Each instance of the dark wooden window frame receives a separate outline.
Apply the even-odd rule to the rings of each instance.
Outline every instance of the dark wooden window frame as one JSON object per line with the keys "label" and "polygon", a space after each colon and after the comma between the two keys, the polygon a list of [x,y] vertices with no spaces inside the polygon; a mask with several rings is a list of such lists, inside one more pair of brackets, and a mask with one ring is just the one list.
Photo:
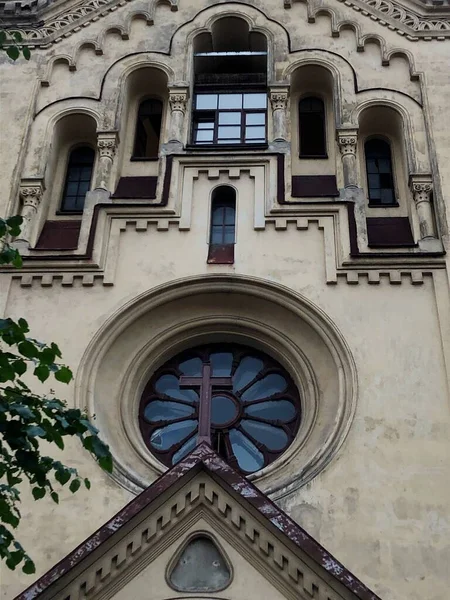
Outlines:
{"label": "dark wooden window frame", "polygon": [[[210,215],[210,229],[208,255],[207,264],[234,264],[234,254],[236,230],[236,191],[230,186],[220,186],[213,190]],[[234,212],[233,233],[233,242],[229,242],[225,243],[224,238],[223,243],[219,244],[213,241],[213,227],[218,225],[214,225],[214,211],[219,208],[232,208]],[[222,226],[222,238],[225,237],[225,231],[229,224],[224,223],[218,224]],[[224,194],[229,194],[231,197],[223,198]],[[232,192],[233,198],[230,192]]]}
{"label": "dark wooden window frame", "polygon": [[[233,344],[215,344],[186,351],[176,356],[156,371],[145,388],[141,398],[139,413],[139,425],[145,444],[156,458],[169,468],[173,465],[173,457],[187,442],[196,436],[195,445],[205,442],[212,446],[233,468],[245,473],[238,464],[229,435],[232,429],[239,431],[253,444],[264,457],[263,469],[284,453],[294,440],[300,426],[301,414],[301,403],[297,387],[291,377],[274,359],[252,348]],[[181,422],[188,420],[198,421],[198,426],[183,439],[166,450],[157,450],[150,444],[150,438],[155,431],[169,424]],[[246,430],[241,427],[242,418],[255,422],[264,423],[280,428],[285,432],[288,442],[279,450],[269,450],[266,445],[257,440]],[[295,407],[295,415],[289,420],[274,420],[245,414],[245,408],[251,405],[278,400],[288,400]],[[145,417],[145,411],[150,402],[163,400],[190,407],[193,412],[188,416],[150,422]],[[279,374],[286,380],[286,389],[270,396],[244,402],[240,397],[256,383],[270,374]],[[248,382],[237,392],[233,393],[231,379],[244,357],[254,357],[263,361],[263,367],[252,380]],[[199,398],[197,402],[167,396],[155,389],[155,384],[163,375],[173,375],[178,378],[180,389],[196,390]],[[211,403],[214,395],[227,396],[236,406],[236,416],[226,423],[214,425],[211,418]],[[233,360],[230,377],[212,377],[210,355],[214,352],[232,352]],[[203,363],[201,377],[186,377],[177,366],[187,360],[199,357]]]}
{"label": "dark wooden window frame", "polygon": [[[327,148],[327,122],[325,101],[320,96],[309,94],[299,99],[298,104],[298,132],[299,154],[299,158],[304,159],[328,159]],[[307,114],[319,114],[321,117],[321,123],[322,129],[321,140],[323,148],[323,152],[319,153],[313,153],[303,152],[302,148],[305,144],[302,143],[302,138],[303,134],[302,123],[303,118],[307,118]],[[301,104],[310,99],[317,100],[321,103],[322,110],[318,111],[302,111]]]}
{"label": "dark wooden window frame", "polygon": [[[370,208],[391,208],[400,206],[397,200],[398,195],[397,190],[394,172],[395,172],[395,167],[392,152],[392,141],[389,139],[381,136],[373,135],[368,137],[364,141],[364,162],[366,177],[367,188],[368,206]],[[368,162],[367,149],[367,144],[373,141],[381,141],[389,148],[390,176],[390,189],[392,189],[393,197],[393,202],[389,203],[383,203],[374,201],[371,197],[371,190],[369,182]]]}
{"label": "dark wooden window frame", "polygon": [[[92,152],[92,161],[90,168],[89,189],[92,181],[96,157],[95,151],[91,145],[81,143],[71,148],[68,154],[68,158],[65,172],[63,192],[61,197],[60,206],[56,214],[62,214],[66,215],[70,214],[77,215],[82,214],[84,209],[84,202],[85,194],[83,197],[83,206],[80,208],[66,208],[68,193],[67,195],[69,184],[74,182],[69,180],[70,170],[72,168],[79,168],[89,163],[83,162],[76,162],[72,160],[74,153],[82,149],[86,150],[87,149]],[[77,180],[78,186],[83,181]],[[79,194],[75,195],[78,199]]]}
{"label": "dark wooden window frame", "polygon": [[[228,146],[241,147],[257,147],[267,142],[267,104],[265,109],[243,108],[236,108],[196,109],[195,106],[196,100],[199,95],[222,94],[250,94],[254,93],[267,95],[267,89],[257,89],[240,88],[231,90],[207,90],[197,91],[194,96],[194,104],[192,124],[192,145],[196,147],[202,146],[219,148]],[[229,125],[230,126],[240,127],[240,143],[221,141],[220,143],[218,134],[219,126],[224,127],[228,125],[219,124],[219,113],[241,113],[240,125]],[[212,124],[213,138],[212,142],[196,141],[196,136],[199,122],[208,122]],[[264,127],[265,131],[265,135],[264,140],[259,139],[254,142],[245,139],[245,133],[246,127]],[[248,114],[263,114],[265,117],[264,125],[246,125],[246,117]]]}
{"label": "dark wooden window frame", "polygon": [[[151,161],[158,160],[159,156],[159,151],[164,111],[164,102],[160,98],[154,97],[146,97],[141,99],[138,105],[138,109],[136,115],[136,123],[133,144],[133,150],[131,158],[131,161]],[[143,127],[142,120],[145,115],[141,115],[142,108],[145,103],[154,102],[159,104],[161,109],[161,113],[154,113],[160,115],[160,123],[159,125],[160,129],[158,137],[158,146],[157,153],[154,155],[145,156],[137,152],[139,131],[141,126]]]}

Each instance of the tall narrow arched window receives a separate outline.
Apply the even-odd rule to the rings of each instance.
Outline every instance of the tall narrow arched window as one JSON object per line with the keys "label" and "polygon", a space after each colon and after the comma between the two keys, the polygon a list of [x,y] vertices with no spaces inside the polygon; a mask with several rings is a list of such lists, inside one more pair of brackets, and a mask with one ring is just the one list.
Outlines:
{"label": "tall narrow arched window", "polygon": [[211,212],[210,235],[208,259],[208,263],[223,264],[232,264],[234,260],[235,229],[236,217],[236,197],[234,189],[228,186],[221,186],[214,190],[212,199]]}
{"label": "tall narrow arched window", "polygon": [[369,204],[382,206],[395,205],[396,201],[394,185],[391,153],[390,144],[382,139],[371,139],[365,142],[365,154],[368,188]]}
{"label": "tall narrow arched window", "polygon": [[163,107],[163,103],[159,100],[155,99],[149,99],[141,102],[138,112],[134,147],[133,154],[133,158],[158,158],[161,128]]}
{"label": "tall narrow arched window", "polygon": [[80,146],[71,151],[68,164],[60,210],[63,212],[71,212],[78,213],[83,211],[86,194],[90,187],[95,157],[95,153],[93,149],[87,146]]}
{"label": "tall narrow arched window", "polygon": [[299,134],[300,158],[327,158],[326,141],[325,110],[323,101],[319,98],[315,97],[307,97],[299,101]]}

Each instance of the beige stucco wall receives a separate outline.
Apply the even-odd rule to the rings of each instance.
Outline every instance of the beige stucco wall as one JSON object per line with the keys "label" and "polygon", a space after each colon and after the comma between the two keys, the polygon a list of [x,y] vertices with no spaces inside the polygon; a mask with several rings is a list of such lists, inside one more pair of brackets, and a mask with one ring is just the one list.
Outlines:
{"label": "beige stucco wall", "polygon": [[[28,267],[23,279],[0,273],[0,313],[29,319],[34,338],[56,341],[78,378],[76,386],[51,385],[72,404],[91,383],[79,379],[87,347],[114,315],[126,314],[124,305],[162,285],[181,279],[216,274],[247,276],[288,288],[327,316],[341,334],[356,368],[357,387],[355,411],[347,433],[318,476],[292,490],[279,488],[272,497],[339,560],[385,600],[446,600],[449,588],[450,524],[450,300],[447,258],[414,259],[407,255],[390,261],[368,257],[363,265],[349,259],[348,223],[344,207],[309,206],[281,207],[275,203],[275,166],[268,158],[255,165],[255,158],[241,157],[237,175],[228,171],[225,157],[216,176],[217,161],[203,157],[177,163],[166,214],[162,209],[125,209],[119,214],[103,209],[91,261],[73,259],[70,268],[51,263]],[[0,104],[2,215],[18,212],[20,179],[45,177],[50,190],[54,172],[44,172],[53,148],[52,129],[61,110],[89,110],[97,121],[97,131],[119,129],[121,138],[112,168],[111,191],[121,175],[164,174],[164,161],[145,167],[128,162],[120,143],[131,144],[133,124],[122,107],[136,101],[125,97],[126,75],[136,62],[165,68],[169,86],[191,84],[189,45],[193,33],[219,14],[240,14],[269,36],[273,81],[286,83],[299,60],[321,61],[338,72],[342,124],[358,123],[351,112],[365,101],[383,101],[398,105],[408,118],[410,135],[404,135],[405,153],[416,161],[405,172],[432,173],[437,224],[444,249],[449,250],[450,172],[450,106],[450,41],[411,41],[336,1],[328,0],[338,22],[353,22],[359,33],[345,29],[332,37],[330,17],[322,14],[308,24],[306,3],[295,3],[288,11],[279,0],[229,5],[180,0],[177,12],[162,4],[155,8],[153,26],[130,15],[145,9],[135,0],[46,49],[34,49],[29,63],[22,60],[13,65],[2,56]],[[101,472],[76,444],[69,443],[61,458],[93,481],[91,492],[63,493],[58,507],[46,499],[34,503],[25,494],[18,537],[36,561],[38,575],[42,574],[129,501],[134,494]],[[206,265],[210,193],[218,183],[229,183],[237,188],[237,239],[234,266]],[[30,583],[32,578],[2,569],[1,598],[10,599]],[[290,462],[259,484],[267,490],[298,474],[302,465]],[[332,146],[325,173],[336,173],[339,187],[343,186],[342,162],[333,131],[329,131]],[[405,173],[404,200],[417,233],[415,210]],[[46,191],[41,201],[41,222],[51,200]],[[127,29],[129,40],[109,30],[118,24]],[[188,100],[182,141],[187,141],[190,108]],[[89,263],[98,276],[91,282],[84,279]],[[370,33],[378,36],[384,49],[363,38]],[[73,62],[75,70],[60,62],[50,67],[57,56]],[[406,53],[382,62],[394,48]],[[149,460],[148,483],[158,474]],[[294,156],[293,174],[305,174]],[[103,54],[82,45],[96,41]],[[288,142],[294,129],[287,110]],[[289,188],[290,164],[288,152],[286,177]],[[117,365],[128,360],[117,351]],[[76,277],[60,283],[70,270]],[[114,430],[104,432],[106,439],[114,439]],[[198,162],[203,161],[199,174],[192,174]],[[360,92],[354,93],[353,72]],[[161,141],[169,141],[166,127]]]}

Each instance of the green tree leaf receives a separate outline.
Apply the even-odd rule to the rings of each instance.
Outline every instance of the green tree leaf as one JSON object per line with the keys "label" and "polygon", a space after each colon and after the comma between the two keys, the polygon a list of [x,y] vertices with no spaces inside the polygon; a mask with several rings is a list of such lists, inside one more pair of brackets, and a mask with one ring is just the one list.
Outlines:
{"label": "green tree leaf", "polygon": [[18,345],[18,349],[21,354],[27,358],[31,358],[29,359],[35,358],[39,355],[39,351],[35,344],[29,340],[25,340]]}
{"label": "green tree leaf", "polygon": [[43,382],[47,380],[50,374],[50,371],[47,365],[38,365],[34,370],[34,375],[42,382]]}
{"label": "green tree leaf", "polygon": [[62,366],[54,375],[57,380],[64,383],[68,383],[72,380],[73,376],[72,372],[71,371],[68,367]]}
{"label": "green tree leaf", "polygon": [[74,479],[71,483],[69,487],[70,491],[73,493],[77,492],[81,485],[81,481],[78,479]]}
{"label": "green tree leaf", "polygon": [[44,497],[46,493],[46,489],[42,487],[36,487],[32,489],[32,494],[35,500],[36,500],[40,499]]}
{"label": "green tree leaf", "polygon": [[9,46],[6,48],[6,52],[8,56],[8,57],[15,61],[19,56],[20,54],[20,52],[17,46]]}

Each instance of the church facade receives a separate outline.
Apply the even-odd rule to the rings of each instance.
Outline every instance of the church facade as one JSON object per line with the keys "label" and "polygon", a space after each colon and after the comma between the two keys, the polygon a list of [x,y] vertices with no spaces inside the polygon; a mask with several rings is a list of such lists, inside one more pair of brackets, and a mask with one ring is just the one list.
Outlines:
{"label": "church facade", "polygon": [[114,457],[114,472],[106,475],[74,441],[61,452],[61,460],[92,480],[92,490],[60,493],[60,504],[24,496],[18,537],[37,564],[37,579],[2,568],[1,598],[208,600],[299,599],[446,600],[449,588],[450,536],[450,128],[450,5],[416,0],[250,0],[237,2],[193,0],[41,0],[0,5],[2,25],[21,32],[31,60],[1,58],[1,216],[24,215],[24,226],[16,244],[24,259],[23,269],[0,271],[0,309],[2,316],[27,318],[34,338],[57,342],[76,378],[69,387],[54,384],[56,394],[90,413]]}

